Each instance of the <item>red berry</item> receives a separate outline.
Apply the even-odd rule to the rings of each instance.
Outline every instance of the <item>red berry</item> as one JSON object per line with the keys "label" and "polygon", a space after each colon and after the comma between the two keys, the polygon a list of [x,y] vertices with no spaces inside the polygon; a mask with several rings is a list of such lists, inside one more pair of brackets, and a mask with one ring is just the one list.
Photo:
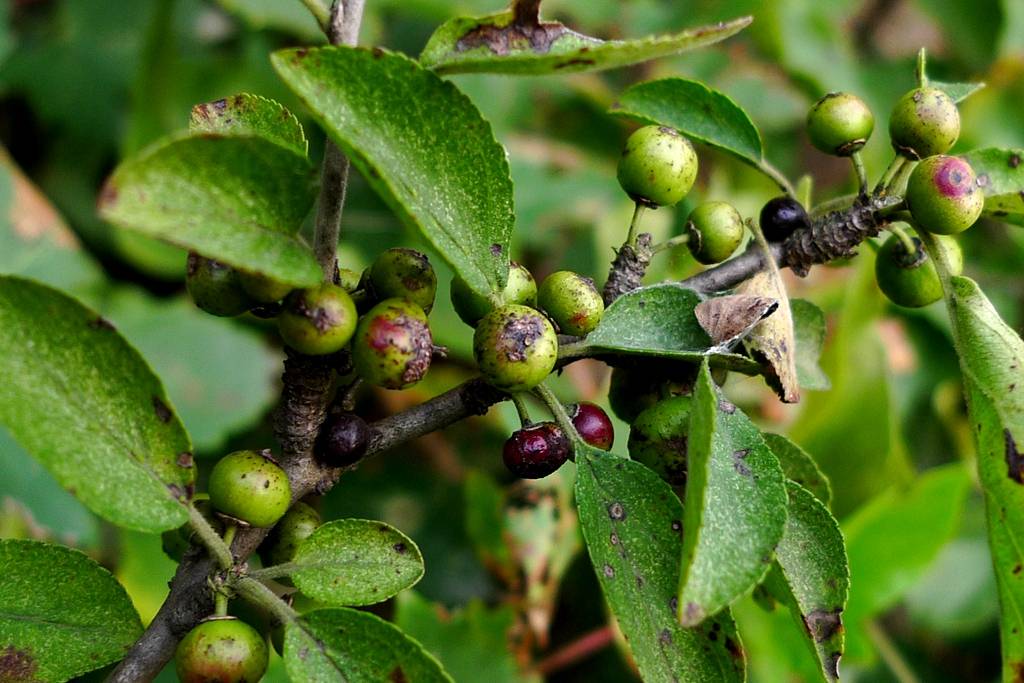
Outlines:
{"label": "red berry", "polygon": [[605,450],[610,450],[614,440],[614,429],[609,417],[603,409],[594,403],[583,402],[569,407],[569,414],[574,426],[584,441],[593,446]]}
{"label": "red berry", "polygon": [[525,427],[513,433],[505,443],[503,450],[503,459],[505,464],[512,473],[521,478],[530,479],[538,479],[548,476],[560,468],[570,455],[570,447],[569,440],[558,426],[552,422],[545,422]]}

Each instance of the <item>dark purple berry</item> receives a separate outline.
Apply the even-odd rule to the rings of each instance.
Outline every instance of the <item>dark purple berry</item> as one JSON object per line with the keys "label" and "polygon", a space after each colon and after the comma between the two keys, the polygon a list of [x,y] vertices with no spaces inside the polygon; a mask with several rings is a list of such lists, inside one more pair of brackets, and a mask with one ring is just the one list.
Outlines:
{"label": "dark purple berry", "polygon": [[766,239],[770,242],[779,242],[783,241],[796,230],[809,228],[810,220],[803,206],[793,198],[786,196],[781,196],[772,199],[764,205],[760,213],[760,227]]}
{"label": "dark purple berry", "polygon": [[345,412],[328,416],[320,430],[314,452],[316,458],[320,463],[330,467],[342,467],[354,464],[365,454],[370,435],[369,427],[361,417],[352,413]]}
{"label": "dark purple berry", "polygon": [[603,409],[594,403],[582,402],[569,407],[569,414],[574,426],[584,441],[593,446],[605,450],[610,450],[614,440],[614,429],[609,417]]}
{"label": "dark purple berry", "polygon": [[512,473],[521,478],[528,479],[537,479],[545,477],[558,470],[570,455],[570,441],[556,424],[551,422],[545,422],[525,427],[513,433],[505,443],[503,450],[503,459],[505,464]]}

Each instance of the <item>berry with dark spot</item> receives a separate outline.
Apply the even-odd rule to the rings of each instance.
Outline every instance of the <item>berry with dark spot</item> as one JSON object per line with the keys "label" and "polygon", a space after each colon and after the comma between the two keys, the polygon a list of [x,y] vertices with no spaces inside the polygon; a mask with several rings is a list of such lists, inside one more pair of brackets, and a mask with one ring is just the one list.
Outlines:
{"label": "berry with dark spot", "polygon": [[177,647],[175,659],[177,676],[184,683],[255,683],[263,677],[268,664],[269,653],[265,640],[253,627],[234,617],[211,617],[200,623],[187,633]]}
{"label": "berry with dark spot", "polygon": [[320,463],[329,467],[345,467],[358,462],[366,452],[370,434],[369,428],[362,418],[350,412],[343,412],[329,415],[321,427],[315,444],[314,455]]}
{"label": "berry with dark spot", "polygon": [[848,156],[861,149],[866,143],[874,128],[874,116],[865,102],[853,94],[834,92],[825,95],[812,106],[807,116],[807,132],[812,145],[824,153],[840,156]]}
{"label": "berry with dark spot", "polygon": [[660,401],[640,414],[632,424],[628,441],[629,456],[653,470],[672,486],[682,486],[686,484],[688,435],[692,398],[688,396],[679,396]]}
{"label": "berry with dark spot", "polygon": [[188,255],[186,277],[186,288],[196,305],[202,310],[215,316],[226,317],[241,315],[256,303],[243,291],[238,270],[214,260],[203,257],[191,251]]}
{"label": "berry with dark spot", "polygon": [[[495,307],[487,297],[472,290],[463,278],[457,276],[452,280],[450,292],[451,301],[456,312],[465,323],[473,327]],[[502,304],[516,304],[534,307],[537,301],[537,285],[531,273],[523,266],[515,262],[510,262],[507,283],[499,298]]]}
{"label": "berry with dark spot", "polygon": [[558,271],[545,278],[538,291],[537,299],[539,307],[547,313],[562,333],[577,336],[585,336],[596,328],[600,322],[604,312],[604,301],[591,279],[571,271]]}
{"label": "berry with dark spot", "polygon": [[614,428],[608,414],[599,406],[590,402],[581,402],[568,407],[568,413],[573,424],[582,439],[592,446],[605,450],[610,450],[614,441]]}
{"label": "berry with dark spot", "polygon": [[426,315],[420,307],[407,299],[393,298],[381,302],[368,311],[359,323],[352,348],[353,367],[359,376],[370,384],[390,389],[403,389],[423,379],[430,365],[433,351],[433,342]]}
{"label": "berry with dark spot", "polygon": [[381,253],[369,268],[368,282],[374,299],[378,301],[393,298],[404,298],[418,305],[424,312],[429,313],[433,305],[437,287],[437,280],[435,272],[426,255],[416,250],[405,248],[392,248]]}
{"label": "berry with dark spot", "polygon": [[770,242],[779,242],[783,241],[796,231],[810,227],[810,220],[804,207],[794,198],[787,196],[779,196],[768,201],[763,207],[760,213],[759,224],[766,239]]}
{"label": "berry with dark spot", "polygon": [[291,489],[287,475],[281,467],[267,455],[248,450],[229,453],[216,463],[210,475],[208,489],[211,504],[217,512],[249,525],[257,527],[271,527],[287,512],[291,501]]}
{"label": "berry with dark spot", "polygon": [[550,421],[525,427],[513,433],[505,443],[503,449],[503,460],[507,468],[516,476],[526,479],[537,479],[545,477],[558,470],[570,456],[571,449],[569,440],[558,426]]}
{"label": "berry with dark spot", "polygon": [[735,208],[726,202],[710,201],[698,205],[690,214],[687,221],[688,245],[693,256],[699,263],[707,265],[719,263],[730,257],[741,243],[745,230],[742,218]]}
{"label": "berry with dark spot", "polygon": [[280,301],[292,291],[292,286],[261,274],[239,271],[239,280],[243,289],[250,298],[257,302],[266,304]]}
{"label": "berry with dark spot", "polygon": [[285,300],[283,309],[278,317],[278,327],[281,337],[288,346],[306,355],[327,355],[341,350],[351,339],[356,328],[357,312],[351,297],[343,288],[328,282],[315,287],[292,292]]}
{"label": "berry with dark spot", "polygon": [[[321,518],[318,512],[311,506],[301,501],[293,505],[277,524],[258,550],[264,565],[268,567],[287,563],[292,561],[300,544],[308,538],[321,525]],[[291,585],[291,581],[286,576],[276,580],[286,585]]]}
{"label": "berry with dark spot", "polygon": [[685,197],[693,186],[698,170],[698,157],[691,143],[678,130],[664,126],[650,125],[637,129],[628,138],[618,164],[617,177],[622,188],[634,201],[651,207],[675,205]]}
{"label": "berry with dark spot", "polygon": [[[934,263],[923,250],[920,240],[914,236],[915,253],[909,255],[903,243],[896,235],[891,235],[877,254],[875,266],[876,281],[884,294],[894,303],[901,306],[913,308],[926,306],[941,299],[943,295],[941,282]],[[962,252],[956,240],[950,237],[940,235],[936,238],[944,250],[949,261],[953,275],[959,275],[962,270],[963,261]]]}
{"label": "berry with dark spot", "polygon": [[960,131],[960,117],[956,104],[950,96],[942,90],[934,87],[925,87],[912,90],[898,100],[890,116],[889,131],[892,144],[897,152],[907,158],[915,160],[947,152],[958,139]]}
{"label": "berry with dark spot", "polygon": [[973,225],[980,215],[984,205],[984,194],[978,186],[977,179],[971,166],[965,161],[957,157],[938,155],[923,159],[914,169],[909,179],[905,196],[908,207],[918,227],[932,233],[947,235],[959,233]]}
{"label": "berry with dark spot", "polygon": [[474,335],[474,356],[484,379],[496,388],[510,392],[528,391],[536,386],[550,374],[557,359],[558,347],[557,336],[553,327],[544,315],[533,309],[520,305],[506,305],[491,312],[479,322]]}

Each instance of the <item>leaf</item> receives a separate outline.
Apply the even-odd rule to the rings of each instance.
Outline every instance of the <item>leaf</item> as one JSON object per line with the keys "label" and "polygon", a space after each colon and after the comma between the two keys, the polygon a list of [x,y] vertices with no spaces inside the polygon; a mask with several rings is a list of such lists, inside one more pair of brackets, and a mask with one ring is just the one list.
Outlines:
{"label": "leaf", "polygon": [[246,21],[252,27],[258,29],[277,29],[310,41],[323,40],[323,33],[311,13],[298,2],[282,2],[282,0],[216,0],[222,7]]}
{"label": "leaf", "polygon": [[985,197],[983,215],[1016,225],[1024,225],[1024,166],[1024,149],[1011,149],[985,148],[966,153],[963,158],[971,165],[977,176],[977,181]]}
{"label": "leaf", "polygon": [[724,683],[744,680],[744,656],[731,618],[726,611],[693,628],[682,628],[677,617],[678,566],[672,559],[679,556],[682,547],[683,507],[669,486],[657,475],[639,463],[591,448],[577,449],[576,497],[583,535],[603,593],[629,645],[644,681],[685,681],[689,683]]}
{"label": "leaf", "polygon": [[406,225],[419,230],[475,292],[487,296],[503,290],[507,276],[510,240],[514,221],[512,184],[505,151],[495,139],[490,126],[469,99],[454,86],[401,55],[381,50],[334,47],[278,51],[271,57],[275,68],[369,183]]}
{"label": "leaf", "polygon": [[793,319],[787,293],[779,272],[772,261],[772,266],[755,274],[736,288],[735,293],[769,297],[779,301],[779,309],[754,328],[743,342],[753,357],[762,362],[766,381],[776,392],[782,401],[788,403],[798,402],[800,398],[796,364],[796,346]]}
{"label": "leaf", "polygon": [[831,486],[827,478],[810,455],[787,437],[777,434],[765,432],[762,435],[766,443],[778,459],[787,479],[792,481],[811,492],[823,503],[828,506],[832,497]]}
{"label": "leaf", "polygon": [[0,423],[68,489],[93,511],[115,524],[142,531],[157,532],[178,527],[188,519],[184,504],[194,485],[190,441],[161,384],[140,355],[100,316],[58,291],[25,279],[0,276],[0,358]]}
{"label": "leaf", "polygon": [[751,23],[752,17],[742,17],[729,21],[687,30],[677,33],[625,41],[604,41],[577,33],[557,22],[542,22],[537,11],[540,2],[526,3],[528,10],[517,13],[509,10],[481,17],[457,17],[442,24],[429,39],[419,58],[424,66],[443,74],[482,72],[521,75],[582,72],[622,67],[710,45],[736,34]]}
{"label": "leaf", "polygon": [[807,643],[815,654],[820,665],[822,680],[836,682],[839,678],[839,661],[843,652],[844,640],[842,616],[846,604],[850,582],[845,545],[838,524],[821,501],[806,489],[792,482],[787,482],[788,516],[784,534],[776,549],[776,562],[769,575],[767,585],[774,596],[790,608],[799,625]]}
{"label": "leaf", "polygon": [[121,163],[107,181],[100,198],[101,216],[119,226],[194,250],[208,257],[300,287],[316,284],[322,274],[310,249],[295,235],[313,203],[315,188],[313,168],[290,150],[259,137],[215,136],[208,134],[201,137],[172,137]]}
{"label": "leaf", "polygon": [[674,77],[640,83],[627,89],[609,111],[613,114],[632,118],[648,123],[672,127],[699,141],[726,151],[755,166],[763,162],[763,146],[760,134],[747,114],[729,97],[697,81]]}
{"label": "leaf", "polygon": [[801,299],[790,299],[790,305],[793,322],[796,349],[795,360],[798,383],[800,388],[808,390],[828,390],[831,386],[831,382],[819,363],[826,333],[826,325],[824,313],[814,303]]}
{"label": "leaf", "polygon": [[464,514],[466,531],[481,562],[492,572],[496,573],[504,580],[510,582],[517,578],[517,566],[504,533],[506,497],[504,491],[492,477],[482,471],[473,469],[467,473],[463,489],[463,497],[465,501]]}
{"label": "leaf", "polygon": [[452,679],[443,670],[437,660],[395,626],[370,613],[341,608],[318,610],[304,614],[298,621],[287,624],[285,631],[284,657],[287,672],[291,680],[307,683],[379,683],[383,681],[418,683],[444,682],[451,683]]}
{"label": "leaf", "polygon": [[852,589],[846,613],[847,651],[851,660],[865,660],[869,651],[862,623],[892,606],[923,576],[939,552],[958,527],[965,498],[970,482],[964,467],[958,463],[931,469],[920,476],[908,490],[892,488],[872,500],[844,522],[843,529],[847,542]]}
{"label": "leaf", "polygon": [[33,541],[0,540],[0,564],[4,571],[4,579],[0,584],[0,677],[5,681],[64,681],[122,659],[131,645],[142,633],[142,625],[128,595],[108,571],[77,550]]}
{"label": "leaf", "polygon": [[929,86],[940,89],[946,93],[954,102],[959,103],[965,100],[972,95],[984,88],[986,84],[982,82],[969,82],[965,83],[937,81],[933,79],[929,79]]}
{"label": "leaf", "polygon": [[291,564],[299,566],[291,575],[299,591],[327,605],[368,605],[384,601],[419,581],[424,572],[423,560],[419,550],[413,541],[389,525],[371,520],[345,519],[326,523],[319,527],[299,547]]}
{"label": "leaf", "polygon": [[719,396],[705,362],[698,377],[691,405],[681,573],[679,587],[679,616],[683,626],[692,626],[717,613],[758,583],[771,565],[773,550],[782,537],[786,519],[786,494],[782,469],[757,428],[737,407]]}
{"label": "leaf", "polygon": [[672,283],[639,288],[618,298],[605,312],[599,325],[582,343],[589,352],[647,356],[688,361],[698,363],[708,356],[716,367],[724,367],[749,374],[759,372],[761,366],[742,355],[720,350],[712,351],[715,345],[694,314],[694,309],[701,301],[700,294]]}
{"label": "leaf", "polygon": [[294,115],[278,102],[261,96],[246,93],[242,93],[231,97],[193,106],[188,129],[192,135],[211,134],[221,136],[259,137],[286,148],[303,158],[307,158],[308,144],[302,126]]}

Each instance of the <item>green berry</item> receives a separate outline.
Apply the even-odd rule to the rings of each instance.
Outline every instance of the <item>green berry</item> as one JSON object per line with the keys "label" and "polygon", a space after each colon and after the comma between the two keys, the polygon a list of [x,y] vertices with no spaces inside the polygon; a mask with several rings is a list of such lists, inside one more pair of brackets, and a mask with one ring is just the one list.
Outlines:
{"label": "green berry", "polygon": [[355,370],[361,378],[370,384],[390,389],[403,389],[421,380],[429,368],[433,351],[433,342],[426,315],[418,305],[404,298],[392,298],[381,302],[369,310],[359,323],[352,348],[352,359]]}
{"label": "green berry", "polygon": [[494,310],[481,319],[474,334],[474,356],[484,379],[497,388],[509,392],[527,391],[536,386],[550,374],[557,359],[558,345],[555,330],[544,315],[533,309],[520,305],[510,304]]}
{"label": "green berry", "polygon": [[[494,308],[490,300],[471,289],[464,279],[457,276],[452,280],[450,292],[451,301],[456,312],[465,323],[473,327],[488,313]],[[524,266],[511,261],[506,285],[500,297],[502,304],[518,304],[532,307],[536,305],[537,295],[537,286],[531,273]]]}
{"label": "green berry", "polygon": [[597,327],[604,313],[604,302],[593,281],[572,271],[558,271],[548,276],[542,283],[539,289],[537,299],[539,307],[544,310],[556,324],[562,333],[577,336],[584,336]]}
{"label": "green berry", "polygon": [[178,645],[176,652],[176,671],[181,683],[256,683],[262,678],[267,669],[269,653],[265,640],[253,627],[234,617],[225,617],[208,618],[188,632]]}
{"label": "green berry", "polygon": [[674,486],[684,486],[686,482],[688,434],[692,398],[688,396],[679,396],[660,401],[642,412],[632,424],[628,441],[628,449],[631,458],[645,465],[660,475],[665,481]]}
{"label": "green berry", "polygon": [[433,305],[437,287],[436,275],[426,255],[416,250],[405,248],[392,248],[381,253],[370,267],[368,280],[375,299],[406,298],[419,306],[424,312],[429,313]]}
{"label": "green berry", "polygon": [[692,145],[680,132],[665,126],[649,125],[637,130],[628,138],[618,164],[617,178],[622,188],[634,201],[653,207],[674,205],[684,198],[693,186],[698,171],[698,158]]}
{"label": "green berry", "polygon": [[689,238],[688,245],[694,257],[698,262],[707,265],[714,264],[724,261],[732,255],[741,243],[744,233],[743,219],[733,206],[725,202],[712,201],[700,204],[689,214],[687,226]]}
{"label": "green berry", "polygon": [[201,310],[216,316],[227,317],[239,315],[252,307],[255,303],[243,290],[238,271],[217,261],[200,256],[194,252],[190,252],[187,261],[186,288],[195,303]]}
{"label": "green berry", "polygon": [[960,116],[955,102],[941,88],[925,87],[912,90],[899,99],[892,112],[889,122],[889,131],[892,144],[898,153],[912,160],[921,159],[948,151],[958,139],[960,132]]}
{"label": "green berry", "polygon": [[229,453],[216,463],[210,475],[208,489],[211,503],[218,512],[255,527],[271,527],[287,512],[291,501],[291,487],[286,473],[267,453],[263,454],[248,450]]}
{"label": "green berry", "polygon": [[349,293],[356,291],[359,287],[361,273],[345,268],[339,268],[336,279],[336,284]]}
{"label": "green berry", "polygon": [[807,116],[807,130],[811,143],[822,152],[839,156],[848,156],[859,150],[865,145],[873,130],[874,116],[864,101],[851,93],[834,93],[825,95],[812,106]]}
{"label": "green berry", "polygon": [[687,363],[644,362],[631,367],[614,367],[611,373],[609,391],[609,404],[615,414],[623,421],[629,423],[633,422],[641,412],[666,397],[689,393],[697,376],[698,365]]}
{"label": "green berry", "polygon": [[293,286],[280,282],[262,274],[239,271],[239,280],[243,289],[250,298],[257,302],[266,304],[280,301],[292,291]]}
{"label": "green berry", "polygon": [[[892,302],[905,307],[915,308],[926,306],[941,299],[943,295],[941,282],[934,263],[923,250],[920,240],[914,236],[915,253],[909,255],[903,243],[896,235],[891,235],[877,254],[875,266],[876,279],[881,290]],[[954,238],[939,235],[936,239],[940,242],[948,257],[953,275],[959,275],[962,271],[963,259],[961,249]]]}
{"label": "green berry", "polygon": [[[260,548],[259,553],[264,565],[268,567],[287,563],[292,561],[300,544],[308,538],[321,525],[321,518],[318,512],[311,506],[300,501],[294,504],[280,520]],[[291,581],[284,576],[279,582],[290,585]]]}
{"label": "green berry", "polygon": [[349,342],[356,328],[357,316],[355,305],[347,292],[337,285],[325,283],[315,287],[292,292],[286,299],[282,310],[278,317],[278,326],[281,337],[288,346],[306,355],[324,355],[337,352]]}
{"label": "green berry", "polygon": [[980,215],[984,205],[984,195],[978,184],[973,168],[965,161],[957,157],[937,155],[922,160],[914,169],[907,184],[906,199],[909,210],[919,227],[932,233],[948,235],[958,233],[972,226]]}

